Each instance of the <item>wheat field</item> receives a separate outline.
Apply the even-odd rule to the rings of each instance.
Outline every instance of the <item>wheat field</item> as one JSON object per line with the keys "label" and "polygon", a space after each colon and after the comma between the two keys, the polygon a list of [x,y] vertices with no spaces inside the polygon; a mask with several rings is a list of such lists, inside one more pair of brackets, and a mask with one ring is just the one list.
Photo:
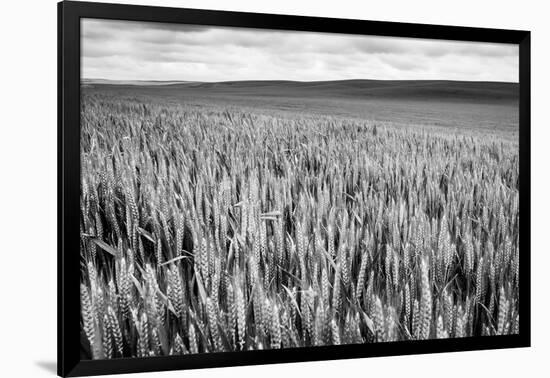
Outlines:
{"label": "wheat field", "polygon": [[519,333],[519,208],[519,171],[518,142],[495,133],[486,135],[466,130],[458,134],[443,128],[410,128],[356,119],[297,113],[290,117],[212,105],[199,108],[180,104],[164,104],[85,93],[82,97],[81,121],[80,270],[82,345],[92,359],[98,359],[366,343],[509,334]]}

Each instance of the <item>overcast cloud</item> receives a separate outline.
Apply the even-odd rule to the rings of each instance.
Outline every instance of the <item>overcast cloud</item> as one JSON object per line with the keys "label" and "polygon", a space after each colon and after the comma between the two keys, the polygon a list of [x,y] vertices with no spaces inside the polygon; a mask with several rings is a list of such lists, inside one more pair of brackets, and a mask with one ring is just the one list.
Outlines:
{"label": "overcast cloud", "polygon": [[153,23],[107,20],[83,19],[81,25],[82,77],[121,80],[171,80],[194,81],[273,80],[296,80],[303,81],[357,79],[386,79],[391,80],[434,79],[518,82],[518,45],[426,40],[418,39],[267,30]]}

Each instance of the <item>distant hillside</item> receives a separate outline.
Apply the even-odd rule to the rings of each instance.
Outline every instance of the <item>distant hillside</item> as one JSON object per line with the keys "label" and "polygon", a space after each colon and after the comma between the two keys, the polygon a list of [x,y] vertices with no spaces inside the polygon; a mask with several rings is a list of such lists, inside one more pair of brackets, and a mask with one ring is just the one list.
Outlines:
{"label": "distant hillside", "polygon": [[325,97],[337,98],[394,99],[406,100],[435,101],[499,103],[517,102],[519,95],[519,87],[518,83],[448,81],[438,80],[417,81],[355,80],[303,82],[293,81],[238,81],[216,82],[152,81],[115,81],[95,79],[84,79],[81,84],[88,85],[147,86],[153,86],[157,89],[164,87],[169,92],[221,95],[231,96],[278,97],[282,96],[308,98]]}
{"label": "distant hillside", "polygon": [[416,99],[420,100],[439,99],[474,101],[481,100],[488,101],[497,100],[517,100],[519,93],[517,84],[511,83],[478,82],[438,81],[390,81],[368,80],[349,80],[345,81],[300,82],[284,81],[252,81],[186,84],[185,86],[192,86],[196,89],[206,89],[217,92],[264,95],[299,95],[300,97],[308,95],[314,96],[347,97],[360,98],[364,97],[383,98]]}
{"label": "distant hillside", "polygon": [[194,82],[188,81],[170,81],[134,80],[118,80],[85,78],[81,80],[81,84],[84,85],[122,85],[145,86],[159,86],[179,84],[188,84]]}

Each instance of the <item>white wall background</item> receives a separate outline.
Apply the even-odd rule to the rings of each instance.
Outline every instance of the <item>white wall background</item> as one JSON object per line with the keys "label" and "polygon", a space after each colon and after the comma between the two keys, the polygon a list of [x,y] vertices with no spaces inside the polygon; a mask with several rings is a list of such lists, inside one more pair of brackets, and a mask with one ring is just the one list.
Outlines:
{"label": "white wall background", "polygon": [[[0,280],[0,377],[30,377],[53,376],[56,364],[56,65],[56,0],[26,0],[2,2],[0,76],[1,105],[0,123]],[[549,114],[550,28],[545,3],[541,1],[469,0],[362,1],[342,0],[326,2],[311,0],[274,0],[261,2],[252,0],[156,0],[130,0],[131,3],[153,5],[379,20],[520,29],[532,30],[532,311],[532,348],[526,349],[458,353],[231,368],[155,374],[164,377],[214,378],[221,374],[237,375],[241,377],[290,377],[383,376],[434,377],[495,376],[499,377],[548,376],[548,359],[550,355],[550,276],[550,244],[546,238],[550,230],[550,178],[547,171],[550,160],[550,118]]]}

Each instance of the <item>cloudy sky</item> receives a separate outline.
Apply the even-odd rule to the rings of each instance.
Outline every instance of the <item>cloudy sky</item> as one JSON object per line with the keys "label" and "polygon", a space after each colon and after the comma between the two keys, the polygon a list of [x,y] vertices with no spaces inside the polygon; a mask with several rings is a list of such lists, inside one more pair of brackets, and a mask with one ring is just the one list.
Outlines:
{"label": "cloudy sky", "polygon": [[271,80],[297,80],[302,81],[360,79],[434,79],[518,82],[518,45],[426,40],[418,39],[284,31],[136,22],[111,20],[83,19],[81,27],[82,77],[121,80],[171,80],[196,81]]}

